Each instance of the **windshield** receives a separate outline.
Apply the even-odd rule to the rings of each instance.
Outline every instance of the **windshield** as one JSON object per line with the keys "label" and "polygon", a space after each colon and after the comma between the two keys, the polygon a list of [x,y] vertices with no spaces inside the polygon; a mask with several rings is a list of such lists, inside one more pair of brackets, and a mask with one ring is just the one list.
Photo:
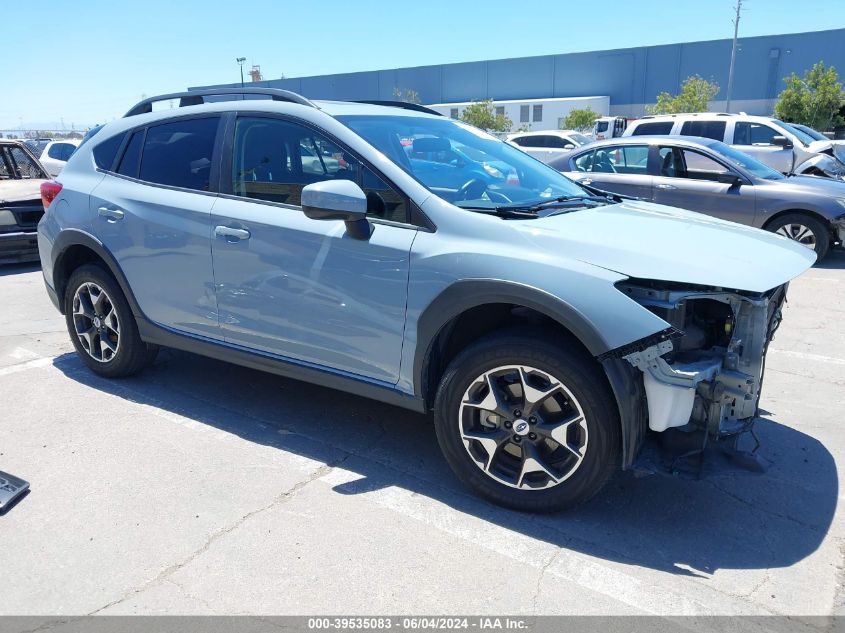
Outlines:
{"label": "windshield", "polygon": [[806,146],[816,140],[805,132],[794,127],[789,124],[779,120],[773,118],[773,122],[781,126],[789,132],[796,136],[803,145]]}
{"label": "windshield", "polygon": [[434,194],[459,207],[482,209],[494,209],[501,206],[538,204],[561,197],[589,195],[587,191],[546,165],[512,146],[478,129],[452,119],[418,116],[344,115],[337,118],[382,152]]}
{"label": "windshield", "polygon": [[790,124],[786,124],[790,126],[789,127],[803,132],[815,140],[827,141],[831,140],[816,130],[808,126],[802,125]]}
{"label": "windshield", "polygon": [[742,168],[760,178],[771,180],[780,180],[784,178],[783,174],[773,169],[748,155],[741,152],[721,142],[716,142],[709,146],[714,151],[720,154],[730,162]]}
{"label": "windshield", "polygon": [[578,145],[583,145],[591,142],[591,139],[584,135],[579,133],[571,133],[568,137]]}

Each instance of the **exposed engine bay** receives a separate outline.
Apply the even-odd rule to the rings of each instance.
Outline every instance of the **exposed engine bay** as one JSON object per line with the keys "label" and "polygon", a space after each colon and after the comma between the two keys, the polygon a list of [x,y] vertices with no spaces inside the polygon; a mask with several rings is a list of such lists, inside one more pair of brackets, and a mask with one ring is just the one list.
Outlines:
{"label": "exposed engine bay", "polygon": [[623,350],[621,357],[642,372],[648,411],[648,428],[659,433],[674,428],[683,431],[703,431],[705,438],[720,439],[750,430],[757,415],[768,344],[781,321],[781,312],[788,284],[784,284],[764,293],[752,293],[715,288],[692,287],[664,282],[629,280],[618,285],[619,289],[671,325],[665,336],[647,347],[633,351]]}

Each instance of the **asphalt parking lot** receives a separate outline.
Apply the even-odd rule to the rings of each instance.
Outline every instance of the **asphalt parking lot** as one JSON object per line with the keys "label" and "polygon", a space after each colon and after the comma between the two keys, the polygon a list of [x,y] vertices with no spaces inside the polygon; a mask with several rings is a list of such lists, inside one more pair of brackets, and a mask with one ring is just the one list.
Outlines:
{"label": "asphalt parking lot", "polygon": [[766,473],[717,468],[702,480],[620,474],[600,496],[576,512],[549,516],[522,515],[490,506],[461,489],[442,459],[428,417],[336,392],[179,352],[163,351],[155,365],[132,379],[108,382],[87,371],[72,351],[63,320],[48,301],[38,267],[15,266],[0,268],[0,468],[30,481],[32,492],[0,519],[0,614],[444,614],[842,614],[845,534],[839,503],[845,444],[841,420],[845,394],[845,254],[839,251],[792,283],[785,320],[770,350],[758,432]]}

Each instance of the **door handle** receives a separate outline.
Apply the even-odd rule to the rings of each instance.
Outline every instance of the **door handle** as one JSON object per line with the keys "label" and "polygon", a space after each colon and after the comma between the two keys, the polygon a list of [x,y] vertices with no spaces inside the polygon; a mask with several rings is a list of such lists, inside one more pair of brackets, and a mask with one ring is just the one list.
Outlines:
{"label": "door handle", "polygon": [[673,190],[677,188],[676,186],[669,184],[661,184],[663,183],[655,185],[656,189],[669,190]]}
{"label": "door handle", "polygon": [[214,233],[216,237],[223,237],[227,238],[227,241],[240,241],[249,239],[251,235],[249,231],[245,229],[239,229],[220,225],[215,227]]}
{"label": "door handle", "polygon": [[122,210],[103,206],[98,208],[98,216],[105,218],[107,222],[114,223],[118,221],[123,219],[125,214]]}
{"label": "door handle", "polygon": [[582,184],[589,185],[593,182],[593,179],[589,178],[585,178],[583,179],[576,181],[580,183]]}

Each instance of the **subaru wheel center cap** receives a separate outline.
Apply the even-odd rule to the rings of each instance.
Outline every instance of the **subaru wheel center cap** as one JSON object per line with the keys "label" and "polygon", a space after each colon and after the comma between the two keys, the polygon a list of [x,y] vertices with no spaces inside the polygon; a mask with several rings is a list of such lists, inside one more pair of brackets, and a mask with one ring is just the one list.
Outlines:
{"label": "subaru wheel center cap", "polygon": [[98,316],[93,319],[93,323],[96,328],[100,328],[101,326],[101,322]]}
{"label": "subaru wheel center cap", "polygon": [[521,419],[517,419],[513,424],[513,428],[514,432],[518,435],[523,436],[527,434],[529,429],[529,425],[526,421]]}

